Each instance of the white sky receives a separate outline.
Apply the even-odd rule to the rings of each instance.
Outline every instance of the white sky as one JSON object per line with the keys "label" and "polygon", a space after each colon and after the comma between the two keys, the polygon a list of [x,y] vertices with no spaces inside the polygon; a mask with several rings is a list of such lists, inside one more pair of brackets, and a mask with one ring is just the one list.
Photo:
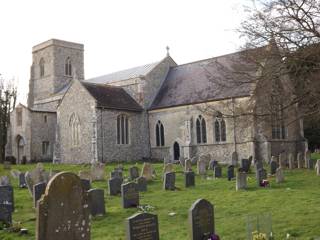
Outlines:
{"label": "white sky", "polygon": [[240,46],[240,40],[234,29],[238,27],[241,20],[244,16],[242,4],[247,4],[251,0],[90,0],[0,0],[0,74],[7,79],[14,78],[18,86],[18,100],[25,103],[27,98],[29,73],[32,57],[31,52],[32,46],[52,38],[83,43],[85,48],[85,77],[89,78],[132,67],[161,60],[166,54],[166,46],[170,46],[170,54],[178,64],[195,61],[237,51]]}

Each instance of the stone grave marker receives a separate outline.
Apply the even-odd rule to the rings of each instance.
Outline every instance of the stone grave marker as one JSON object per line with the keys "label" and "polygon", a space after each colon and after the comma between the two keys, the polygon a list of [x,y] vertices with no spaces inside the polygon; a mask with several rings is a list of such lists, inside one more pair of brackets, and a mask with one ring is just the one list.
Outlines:
{"label": "stone grave marker", "polygon": [[19,178],[20,171],[15,169],[12,169],[10,172],[13,178],[17,179],[18,178]]}
{"label": "stone grave marker", "polygon": [[174,172],[174,165],[172,163],[169,163],[165,164],[165,165],[163,169],[163,174],[170,172]]}
{"label": "stone grave marker", "polygon": [[294,157],[292,153],[289,153],[288,156],[288,161],[289,169],[294,169],[295,167],[294,161]]}
{"label": "stone grave marker", "polygon": [[195,175],[193,171],[186,171],[188,172],[184,172],[184,178],[185,186],[186,188],[195,186]]}
{"label": "stone grave marker", "polygon": [[151,164],[146,162],[144,162],[143,167],[141,172],[141,176],[145,178],[147,181],[151,181],[152,180],[153,168]]}
{"label": "stone grave marker", "polygon": [[108,180],[108,183],[109,195],[113,196],[117,195],[121,193],[121,187],[123,180],[122,178],[112,178]]}
{"label": "stone grave marker", "polygon": [[37,206],[37,202],[45,192],[46,187],[46,183],[42,182],[42,183],[35,184],[33,187],[33,204],[34,202],[33,206],[35,207]]}
{"label": "stone grave marker", "polygon": [[86,179],[90,181],[91,183],[92,179],[91,172],[90,170],[80,170],[78,174],[79,178],[82,179]]}
{"label": "stone grave marker", "polygon": [[147,190],[147,182],[145,178],[143,177],[139,177],[136,179],[137,183],[138,191],[141,192],[146,192]]}
{"label": "stone grave marker", "polygon": [[211,160],[209,163],[209,170],[214,170],[214,168],[217,164],[218,166],[218,161],[214,160]]}
{"label": "stone grave marker", "polygon": [[298,152],[297,154],[297,158],[298,168],[303,168],[303,156],[301,152]]}
{"label": "stone grave marker", "polygon": [[175,173],[173,172],[169,172],[164,174],[164,179],[163,186],[164,190],[175,190]]}
{"label": "stone grave marker", "polygon": [[121,178],[122,180],[123,176],[123,172],[120,170],[116,169],[111,172],[110,173],[110,178]]}
{"label": "stone grave marker", "polygon": [[61,172],[53,177],[50,181],[46,189],[44,196],[38,201],[36,226],[36,240],[81,240],[90,240],[90,217],[89,219],[90,212],[88,194],[82,187],[80,179],[76,174],[69,172]]}
{"label": "stone grave marker", "polygon": [[247,187],[247,176],[246,172],[242,172],[238,171],[236,175],[236,189],[237,191],[241,189],[246,189]]}
{"label": "stone grave marker", "polygon": [[235,177],[234,170],[234,166],[233,165],[229,165],[227,169],[227,173],[228,181],[230,181]]}
{"label": "stone grave marker", "polygon": [[10,225],[12,222],[12,213],[14,210],[14,196],[13,187],[11,186],[0,186],[0,222],[4,222],[6,225]]}
{"label": "stone grave marker", "polygon": [[233,166],[237,166],[238,164],[238,156],[237,152],[233,152],[232,155],[232,161],[231,162]]}
{"label": "stone grave marker", "polygon": [[266,170],[262,168],[263,169],[259,169],[256,173],[256,178],[258,186],[260,186],[261,182],[266,179],[267,179],[267,172]]}
{"label": "stone grave marker", "polygon": [[96,162],[91,165],[91,177],[92,181],[103,181],[105,178],[105,165],[104,163]]}
{"label": "stone grave marker", "polygon": [[25,177],[25,173],[20,173],[19,176],[19,187],[22,188],[26,188],[27,186],[27,185]]}
{"label": "stone grave marker", "polygon": [[3,169],[6,170],[11,170],[11,162],[7,161],[4,161],[3,164]]}
{"label": "stone grave marker", "polygon": [[179,162],[182,168],[185,166],[185,161],[186,159],[184,157],[180,156],[179,158]]}
{"label": "stone grave marker", "polygon": [[241,167],[243,170],[244,171],[247,173],[249,172],[250,168],[250,163],[249,159],[241,159]]}
{"label": "stone grave marker", "polygon": [[125,208],[135,207],[139,206],[139,193],[138,189],[137,184],[133,182],[128,182],[130,183],[122,184],[121,187],[122,205],[124,209]]}
{"label": "stone grave marker", "polygon": [[315,166],[316,172],[319,177],[320,175],[320,160],[318,159]]}
{"label": "stone grave marker", "polygon": [[105,209],[104,190],[102,189],[90,189],[88,192],[91,214],[93,216],[100,216],[105,215],[106,212]]}
{"label": "stone grave marker", "polygon": [[197,172],[198,174],[204,176],[202,175],[206,175],[206,161],[202,158],[201,157],[197,163]]}
{"label": "stone grave marker", "polygon": [[131,167],[129,169],[129,176],[130,180],[133,180],[138,178],[139,176],[139,168],[135,166]]}
{"label": "stone grave marker", "polygon": [[305,151],[304,156],[304,162],[305,160],[304,164],[305,168],[309,169],[310,167],[311,153],[309,150],[307,151]]}
{"label": "stone grave marker", "polygon": [[7,176],[0,176],[0,186],[7,186],[11,185],[10,182],[10,178]]}
{"label": "stone grave marker", "polygon": [[187,159],[185,162],[184,171],[188,172],[186,171],[192,171],[192,163],[190,159]]}
{"label": "stone grave marker", "polygon": [[158,219],[157,215],[152,214],[148,213],[138,213],[126,219],[126,239],[129,240],[159,240],[159,232]]}
{"label": "stone grave marker", "polygon": [[270,163],[270,174],[273,175],[275,174],[278,167],[278,165],[276,161],[272,160]]}
{"label": "stone grave marker", "polygon": [[199,199],[195,202],[194,202],[189,210],[188,217],[189,226],[191,239],[193,240],[197,240],[210,239],[211,236],[215,233],[214,214],[214,206],[208,201],[204,199]]}
{"label": "stone grave marker", "polygon": [[275,178],[276,176],[276,183],[280,183],[284,182],[284,175],[283,170],[280,166],[278,169],[277,167]]}
{"label": "stone grave marker", "polygon": [[33,185],[43,182],[47,182],[48,178],[48,174],[45,171],[42,163],[38,163],[36,168],[30,171],[28,171],[25,173],[25,177],[28,189],[31,196],[33,196]]}
{"label": "stone grave marker", "polygon": [[214,177],[217,178],[221,178],[222,176],[222,170],[221,166],[217,165],[214,167]]}
{"label": "stone grave marker", "polygon": [[91,184],[90,180],[86,179],[80,179],[82,187],[83,187],[85,191],[89,191],[91,188]]}

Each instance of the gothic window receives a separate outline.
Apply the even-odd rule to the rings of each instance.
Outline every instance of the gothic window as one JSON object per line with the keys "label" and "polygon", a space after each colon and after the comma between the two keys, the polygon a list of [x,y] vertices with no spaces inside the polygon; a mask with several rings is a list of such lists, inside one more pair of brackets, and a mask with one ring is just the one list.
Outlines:
{"label": "gothic window", "polygon": [[73,147],[79,146],[80,142],[81,127],[79,117],[75,114],[73,113],[70,118],[69,124],[71,132],[71,142]]}
{"label": "gothic window", "polygon": [[43,58],[41,58],[40,61],[39,65],[40,67],[40,77],[43,77],[45,73],[45,63]]}
{"label": "gothic window", "polygon": [[215,141],[218,142],[225,142],[226,140],[226,124],[224,119],[219,117],[217,118],[216,119],[214,124],[215,134]]}
{"label": "gothic window", "polygon": [[44,115],[44,123],[47,123],[47,115]]}
{"label": "gothic window", "polygon": [[199,116],[196,121],[196,129],[197,143],[205,143],[207,142],[206,133],[206,123],[204,118],[200,115]]}
{"label": "gothic window", "polygon": [[283,110],[281,104],[278,104],[273,110],[272,118],[271,123],[272,121],[272,139],[285,139],[286,137],[286,129],[284,121],[283,112]]}
{"label": "gothic window", "polygon": [[44,141],[43,143],[42,141],[42,155],[44,156],[48,156],[50,152],[49,148],[50,146],[48,141]]}
{"label": "gothic window", "polygon": [[22,126],[22,108],[17,108],[16,111],[16,122],[17,126]]}
{"label": "gothic window", "polygon": [[129,121],[127,116],[123,114],[117,117],[117,144],[129,144]]}
{"label": "gothic window", "polygon": [[158,123],[156,125],[156,145],[159,146],[163,146],[165,145],[164,132],[164,128],[162,123],[160,122],[162,121],[158,121]]}
{"label": "gothic window", "polygon": [[68,57],[65,62],[65,75],[68,76],[72,76],[72,66],[70,57]]}

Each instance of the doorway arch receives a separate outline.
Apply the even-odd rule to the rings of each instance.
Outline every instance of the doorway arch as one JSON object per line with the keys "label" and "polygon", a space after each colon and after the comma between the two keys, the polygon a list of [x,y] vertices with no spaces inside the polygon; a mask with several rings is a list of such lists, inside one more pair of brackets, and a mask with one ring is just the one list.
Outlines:
{"label": "doorway arch", "polygon": [[180,156],[180,144],[179,146],[178,142],[174,142],[173,146],[174,160],[179,160]]}

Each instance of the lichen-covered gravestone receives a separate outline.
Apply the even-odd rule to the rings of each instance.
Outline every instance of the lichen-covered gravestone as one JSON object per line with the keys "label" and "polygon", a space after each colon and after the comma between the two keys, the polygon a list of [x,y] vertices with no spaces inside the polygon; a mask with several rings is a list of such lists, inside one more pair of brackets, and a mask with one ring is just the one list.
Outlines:
{"label": "lichen-covered gravestone", "polygon": [[288,157],[288,161],[289,169],[294,169],[295,167],[294,161],[294,157],[292,153],[289,153]]}
{"label": "lichen-covered gravestone", "polygon": [[42,183],[35,184],[33,187],[33,199],[34,207],[38,206],[37,205],[37,202],[45,192],[46,187],[46,183],[42,182]]}
{"label": "lichen-covered gravestone", "polygon": [[246,189],[247,187],[247,174],[244,172],[242,172],[238,171],[236,175],[236,189],[237,191],[241,189]]}
{"label": "lichen-covered gravestone", "polygon": [[197,173],[200,175],[206,175],[206,161],[202,158],[201,157],[197,163]]}
{"label": "lichen-covered gravestone", "polygon": [[90,240],[90,221],[89,219],[90,211],[87,192],[82,188],[80,178],[75,174],[68,172],[62,172],[53,177],[49,182],[44,195],[38,202],[37,210],[36,233],[36,240]]}
{"label": "lichen-covered gravestone", "polygon": [[163,169],[163,174],[167,173],[172,172],[174,171],[174,167],[172,163],[168,163],[167,165],[166,163]]}
{"label": "lichen-covered gravestone", "polygon": [[126,239],[129,240],[159,240],[159,231],[158,220],[157,215],[152,214],[148,213],[138,213],[126,219]]}
{"label": "lichen-covered gravestone", "polygon": [[191,207],[189,210],[189,220],[188,218],[191,238],[193,240],[197,240],[210,239],[211,236],[215,233],[214,216],[214,207],[211,203],[204,199],[198,199]]}
{"label": "lichen-covered gravestone", "polygon": [[231,164],[234,166],[237,166],[238,164],[238,156],[237,152],[233,152],[232,155],[232,160]]}
{"label": "lichen-covered gravestone", "polygon": [[195,175],[193,171],[187,171],[189,172],[184,172],[184,178],[185,186],[186,188],[195,186]]}
{"label": "lichen-covered gravestone", "polygon": [[13,187],[11,186],[0,186],[0,222],[4,222],[5,224],[10,225],[12,222],[12,213],[14,210],[14,198]]}
{"label": "lichen-covered gravestone", "polygon": [[139,168],[135,166],[131,167],[129,169],[129,176],[130,180],[133,180],[138,178],[139,176]]}
{"label": "lichen-covered gravestone", "polygon": [[121,193],[121,187],[123,180],[122,178],[116,178],[118,177],[109,179],[108,183],[109,195],[113,196],[117,195]]}
{"label": "lichen-covered gravestone", "polygon": [[41,182],[47,182],[49,174],[46,173],[41,163],[38,163],[36,168],[30,171],[27,171],[25,174],[25,178],[30,195],[33,196],[33,185],[37,184]]}
{"label": "lichen-covered gravestone", "polygon": [[276,183],[280,183],[284,182],[284,175],[283,170],[280,166],[276,171],[276,177],[275,175],[276,179]]}
{"label": "lichen-covered gravestone", "polygon": [[297,155],[297,162],[298,168],[303,168],[303,154],[300,152],[298,152]]}
{"label": "lichen-covered gravestone", "polygon": [[149,163],[145,162],[142,169],[141,174],[142,177],[146,178],[147,181],[151,181],[152,180],[152,176],[153,170],[152,165]]}
{"label": "lichen-covered gravestone", "polygon": [[122,204],[123,208],[127,208],[140,206],[139,205],[139,193],[138,189],[137,184],[133,182],[128,182],[130,183],[122,184],[121,186]]}
{"label": "lichen-covered gravestone", "polygon": [[187,172],[188,171],[192,171],[192,163],[190,159],[187,159],[185,162],[184,170]]}
{"label": "lichen-covered gravestone", "polygon": [[106,211],[105,210],[104,191],[103,189],[92,189],[88,191],[91,213],[92,216],[100,216],[105,215]]}
{"label": "lichen-covered gravestone", "polygon": [[91,177],[92,181],[103,181],[105,178],[105,165],[104,163],[96,162],[98,163],[93,163],[91,166]]}
{"label": "lichen-covered gravestone", "polygon": [[311,153],[309,150],[305,152],[304,156],[305,164],[304,162],[305,168],[309,169],[313,167],[310,166],[311,158]]}
{"label": "lichen-covered gravestone", "polygon": [[175,190],[175,173],[173,172],[169,172],[164,174],[164,179],[163,186],[164,190]]}
{"label": "lichen-covered gravestone", "polygon": [[319,177],[320,175],[320,160],[318,159],[315,166],[316,172]]}

